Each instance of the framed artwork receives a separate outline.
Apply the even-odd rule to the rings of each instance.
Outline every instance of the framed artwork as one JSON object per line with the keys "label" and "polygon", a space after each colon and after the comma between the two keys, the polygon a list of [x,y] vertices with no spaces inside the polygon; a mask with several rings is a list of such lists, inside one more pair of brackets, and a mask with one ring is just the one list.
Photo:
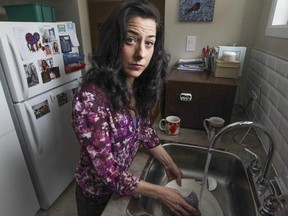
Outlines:
{"label": "framed artwork", "polygon": [[179,21],[184,22],[210,22],[213,20],[214,12],[215,0],[180,0],[179,11]]}

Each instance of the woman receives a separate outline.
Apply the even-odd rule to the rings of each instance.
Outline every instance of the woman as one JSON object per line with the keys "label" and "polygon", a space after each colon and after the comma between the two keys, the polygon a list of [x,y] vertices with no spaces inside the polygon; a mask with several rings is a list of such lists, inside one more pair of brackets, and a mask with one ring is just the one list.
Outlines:
{"label": "woman", "polygon": [[182,174],[171,158],[163,148],[156,133],[150,124],[149,112],[153,107],[159,96],[166,73],[168,59],[164,49],[163,24],[156,8],[145,0],[129,0],[121,3],[102,26],[100,32],[98,46],[93,58],[94,68],[85,74],[82,87],[73,100],[73,126],[81,146],[81,158],[75,174],[77,185],[76,194],[78,215],[101,215],[112,193],[124,195],[137,193],[157,199],[169,211],[176,215],[190,215],[196,210],[184,200],[176,190],[146,182],[133,175],[127,171],[140,145],[147,149],[164,165],[169,180],[175,179],[180,186]]}

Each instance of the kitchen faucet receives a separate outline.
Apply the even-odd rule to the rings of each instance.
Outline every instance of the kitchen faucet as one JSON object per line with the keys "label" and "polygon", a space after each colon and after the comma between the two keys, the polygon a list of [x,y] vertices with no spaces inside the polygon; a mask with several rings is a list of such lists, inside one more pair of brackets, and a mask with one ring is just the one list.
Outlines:
{"label": "kitchen faucet", "polygon": [[257,191],[258,194],[261,195],[265,192],[268,187],[269,180],[268,177],[269,168],[271,167],[271,162],[274,151],[274,142],[272,137],[266,128],[265,128],[260,124],[255,122],[249,121],[241,121],[239,122],[231,123],[223,128],[215,135],[211,141],[210,148],[209,146],[209,151],[213,151],[215,149],[215,145],[217,142],[218,138],[228,131],[232,129],[246,127],[262,130],[261,131],[268,137],[269,141],[269,147],[267,156],[262,173],[261,174],[256,183]]}

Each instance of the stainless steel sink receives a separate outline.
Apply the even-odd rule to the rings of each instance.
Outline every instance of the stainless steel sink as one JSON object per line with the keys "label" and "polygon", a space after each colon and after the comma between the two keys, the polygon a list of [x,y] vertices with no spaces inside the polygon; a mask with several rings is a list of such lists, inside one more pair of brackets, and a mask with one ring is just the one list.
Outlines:
{"label": "stainless steel sink", "polygon": [[[250,216],[257,215],[257,209],[253,195],[251,186],[249,182],[246,170],[240,158],[233,154],[219,150],[214,151],[209,168],[208,175],[214,178],[217,182],[217,189],[211,192],[218,202],[225,216]],[[171,156],[177,165],[182,171],[184,175],[184,178],[192,178],[201,181],[202,178],[207,157],[207,148],[199,147],[200,146],[172,143],[168,143],[163,145],[166,150]],[[127,208],[127,214],[137,216],[151,215],[160,216],[155,213],[155,200],[150,198],[138,195],[140,196],[132,197]],[[168,180],[163,167],[160,163],[151,156],[146,165],[141,176],[142,179],[149,182],[160,185],[166,185]]]}

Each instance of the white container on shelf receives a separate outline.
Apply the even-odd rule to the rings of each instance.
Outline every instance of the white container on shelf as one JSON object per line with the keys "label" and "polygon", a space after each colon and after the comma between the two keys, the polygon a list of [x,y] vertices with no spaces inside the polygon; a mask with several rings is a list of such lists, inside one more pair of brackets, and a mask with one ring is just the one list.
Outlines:
{"label": "white container on shelf", "polygon": [[226,61],[231,62],[236,61],[236,56],[237,56],[235,52],[223,52],[222,59],[224,61]]}

